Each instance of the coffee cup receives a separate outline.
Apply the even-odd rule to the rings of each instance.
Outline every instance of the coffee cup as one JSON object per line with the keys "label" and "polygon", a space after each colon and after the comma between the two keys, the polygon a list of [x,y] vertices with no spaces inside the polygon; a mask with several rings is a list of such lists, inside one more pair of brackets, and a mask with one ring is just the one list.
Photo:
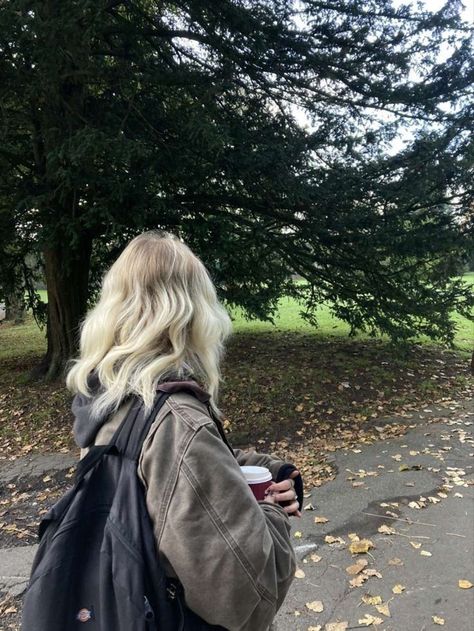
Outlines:
{"label": "coffee cup", "polygon": [[267,468],[258,466],[241,466],[241,470],[255,497],[259,501],[264,500],[266,489],[273,483],[271,473]]}

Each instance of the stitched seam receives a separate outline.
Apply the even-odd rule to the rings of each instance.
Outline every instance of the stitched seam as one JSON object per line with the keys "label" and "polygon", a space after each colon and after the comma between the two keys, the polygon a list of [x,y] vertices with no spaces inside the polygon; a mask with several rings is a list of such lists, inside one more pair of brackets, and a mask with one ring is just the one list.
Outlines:
{"label": "stitched seam", "polygon": [[183,444],[183,448],[179,456],[176,460],[171,473],[168,479],[168,483],[165,489],[163,500],[161,504],[162,509],[160,511],[156,526],[158,534],[157,537],[157,545],[158,547],[162,538],[168,512],[170,508],[171,500],[177,484],[180,470],[181,470],[184,456],[194,436],[194,432],[184,436],[180,445]]}
{"label": "stitched seam", "polygon": [[[185,408],[182,404],[178,404],[171,400],[171,396],[167,401],[168,405],[189,427],[195,431],[204,425],[201,423],[197,423],[195,419],[187,412]],[[212,419],[201,412],[200,418],[206,419],[205,424],[213,423]]]}
{"label": "stitched seam", "polygon": [[[195,434],[195,428],[192,426],[193,433],[185,434],[179,444],[179,448],[183,444],[183,448],[178,450],[178,455],[167,479],[162,498],[160,511],[154,528],[157,533],[156,537],[157,547],[162,538],[167,516],[169,509],[173,493],[176,486],[183,458]],[[169,407],[169,399],[167,399],[162,409],[158,413],[157,418],[166,405],[169,408],[158,422],[155,420],[149,433],[145,440],[142,449],[142,453],[145,446],[153,442],[156,432],[168,416],[174,412],[174,408]],[[146,491],[148,491],[148,487],[146,484]]]}
{"label": "stitched seam", "polygon": [[194,476],[191,470],[184,461],[182,467],[183,474],[191,486],[199,501],[206,510],[217,529],[230,548],[248,576],[254,588],[260,596],[274,606],[276,598],[263,586],[254,579],[252,571],[253,569],[235,540],[222,521],[205,495],[199,491],[199,485],[198,481]]}

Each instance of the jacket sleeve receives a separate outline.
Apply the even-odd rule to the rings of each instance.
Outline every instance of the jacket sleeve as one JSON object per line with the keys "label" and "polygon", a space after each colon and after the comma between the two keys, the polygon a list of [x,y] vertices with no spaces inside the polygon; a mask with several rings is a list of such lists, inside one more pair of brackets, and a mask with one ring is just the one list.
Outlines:
{"label": "jacket sleeve", "polygon": [[289,519],[283,510],[278,506],[256,501],[239,469],[239,465],[221,439],[213,424],[205,424],[197,431],[184,454],[175,488],[171,498],[158,547],[172,567],[183,586],[187,605],[208,623],[221,626],[230,631],[263,631],[269,627],[291,584],[296,566],[294,552],[291,545]]}
{"label": "jacket sleeve", "polygon": [[284,462],[273,455],[258,453],[254,451],[244,451],[240,449],[234,449],[234,454],[237,460],[239,466],[260,466],[268,468],[272,474],[272,478],[276,480],[281,467],[285,464]]}

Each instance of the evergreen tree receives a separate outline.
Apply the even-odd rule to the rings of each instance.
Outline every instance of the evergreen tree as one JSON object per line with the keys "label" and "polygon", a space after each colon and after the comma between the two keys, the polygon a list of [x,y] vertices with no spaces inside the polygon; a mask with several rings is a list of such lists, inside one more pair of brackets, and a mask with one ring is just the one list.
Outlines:
{"label": "evergreen tree", "polygon": [[[279,296],[286,291],[302,299],[306,316],[313,322],[315,307],[330,300],[335,314],[357,330],[381,331],[400,341],[420,333],[449,342],[453,337],[452,309],[468,315],[473,294],[455,278],[471,228],[473,143],[469,130],[473,121],[472,31],[459,19],[460,2],[450,0],[437,14],[407,6],[394,8],[390,0],[300,0],[190,0],[179,2],[160,0],[11,0],[0,4],[0,201],[0,222],[5,229],[0,238],[0,252],[40,253],[48,290],[47,329],[48,351],[37,372],[53,378],[76,349],[79,323],[105,266],[130,237],[148,228],[168,229],[184,237],[209,266],[223,298],[253,316],[272,317]],[[388,150],[407,126],[413,137],[397,154]],[[307,283],[291,284],[290,273],[299,273]],[[439,52],[451,44],[449,57],[441,62]],[[2,276],[11,268],[5,255]],[[302,111],[309,125],[297,124]]]}

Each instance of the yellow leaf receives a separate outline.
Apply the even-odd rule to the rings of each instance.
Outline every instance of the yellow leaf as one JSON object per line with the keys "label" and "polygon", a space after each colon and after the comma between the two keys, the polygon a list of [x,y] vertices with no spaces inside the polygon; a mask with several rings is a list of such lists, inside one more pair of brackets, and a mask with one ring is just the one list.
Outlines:
{"label": "yellow leaf", "polygon": [[373,616],[370,614],[365,614],[364,618],[358,620],[358,623],[362,625],[368,626],[375,625],[379,625],[383,623],[383,619]]}
{"label": "yellow leaf", "polygon": [[418,542],[414,542],[410,541],[410,545],[414,548],[417,549],[421,548],[421,546],[422,544]]}
{"label": "yellow leaf", "polygon": [[406,589],[405,586],[404,586],[400,584],[396,584],[392,589],[392,592],[396,594],[400,594]]}
{"label": "yellow leaf", "polygon": [[356,554],[360,554],[367,553],[370,549],[374,547],[372,541],[365,539],[358,541],[354,541],[350,544],[349,549],[351,553]]}
{"label": "yellow leaf", "polygon": [[465,579],[460,579],[458,582],[458,586],[463,589],[469,589],[473,587],[473,583]]}
{"label": "yellow leaf", "polygon": [[297,578],[301,578],[299,579],[305,578],[305,574],[304,571],[298,568],[295,572],[295,575],[293,575]]}
{"label": "yellow leaf", "polygon": [[351,541],[360,541],[360,537],[355,533],[350,533],[349,532],[348,537]]}
{"label": "yellow leaf", "polygon": [[298,412],[302,412],[304,410],[304,406],[303,404],[299,404],[295,406],[295,411]]}
{"label": "yellow leaf", "polygon": [[445,620],[443,618],[436,616],[432,616],[433,622],[438,625],[443,625],[445,624]]}
{"label": "yellow leaf", "polygon": [[308,627],[307,631],[321,631],[321,625],[317,625],[319,626],[312,626]]}
{"label": "yellow leaf", "polygon": [[313,602],[306,603],[306,607],[310,610],[314,612],[319,613],[323,611],[324,609],[323,603],[320,601],[311,601]]}
{"label": "yellow leaf", "polygon": [[430,557],[432,556],[432,553],[428,551],[424,550],[423,549],[420,553],[421,556]]}
{"label": "yellow leaf", "polygon": [[372,596],[369,594],[364,594],[366,595],[362,596],[362,600],[365,604],[372,605],[378,605],[382,603],[382,599],[381,596]]}
{"label": "yellow leaf", "polygon": [[317,516],[314,518],[314,522],[317,523],[326,523],[330,520],[328,518],[321,516]]}
{"label": "yellow leaf", "polygon": [[368,564],[368,561],[364,559],[359,559],[356,564],[351,565],[346,568],[346,572],[351,575],[356,575],[360,573]]}
{"label": "yellow leaf", "polygon": [[296,538],[300,538],[302,537],[302,533],[300,531],[296,531],[294,534],[295,539]]}
{"label": "yellow leaf", "polygon": [[384,604],[376,605],[376,610],[377,608],[378,612],[388,617],[392,617],[391,616],[389,608],[388,603],[382,603]]}
{"label": "yellow leaf", "polygon": [[344,544],[345,542],[342,538],[338,537],[335,537],[331,535],[326,535],[325,540],[326,543],[331,544],[337,543]]}
{"label": "yellow leaf", "polygon": [[310,555],[310,559],[315,563],[318,563],[320,561],[322,557],[318,556],[318,555],[314,553]]}

